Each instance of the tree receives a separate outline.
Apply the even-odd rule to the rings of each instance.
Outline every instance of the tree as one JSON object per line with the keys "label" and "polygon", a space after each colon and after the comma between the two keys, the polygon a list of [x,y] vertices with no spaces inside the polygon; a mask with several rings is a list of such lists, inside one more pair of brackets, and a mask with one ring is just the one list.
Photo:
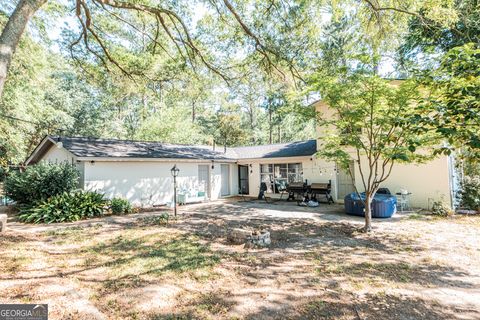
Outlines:
{"label": "tree", "polygon": [[[317,27],[315,23],[307,23],[308,20],[315,21],[320,17],[325,4],[317,1],[294,1],[286,5],[283,0],[262,1],[254,0],[233,3],[228,0],[205,0],[193,5],[191,1],[164,1],[138,0],[71,0],[67,5],[74,5],[75,15],[78,21],[79,31],[69,45],[72,57],[87,60],[96,60],[109,70],[112,66],[126,76],[132,79],[147,76],[137,65],[132,66],[124,63],[123,58],[126,50],[135,55],[138,51],[154,53],[160,51],[172,56],[171,47],[175,50],[180,61],[192,69],[199,65],[203,66],[226,81],[232,80],[230,66],[244,63],[253,63],[284,77],[288,72],[293,78],[302,79],[300,67],[308,65],[310,48]],[[441,20],[445,15],[433,14],[438,6],[437,1],[423,1],[373,0],[353,1],[346,0],[337,5],[345,11],[351,10],[352,5],[356,5],[364,23],[374,34],[390,35],[392,28],[401,28],[407,16],[421,17],[418,11],[424,10],[434,22]],[[6,80],[13,55],[27,24],[35,13],[46,3],[54,0],[19,0],[0,36],[0,98]],[[202,29],[209,31],[215,30],[215,33],[192,34],[192,23],[194,12],[201,3],[209,10],[210,28]],[[123,37],[136,34],[142,45],[133,45]],[[234,41],[242,46],[242,55],[238,55],[238,49],[231,45]],[[216,45],[218,53],[225,49],[221,54],[214,54],[206,49]],[[223,63],[233,56],[237,61],[229,66]],[[230,33],[229,41],[224,41],[226,33]]]}
{"label": "tree", "polygon": [[470,157],[479,157],[480,151],[480,47],[473,43],[462,45],[449,50],[442,59],[439,67],[421,78],[421,84],[425,86],[429,93],[423,102],[424,123],[441,135],[450,143],[439,151],[450,154],[453,148],[457,148]]}
{"label": "tree", "polygon": [[226,113],[221,113],[217,115],[217,121],[216,140],[224,145],[224,147],[237,145],[242,144],[245,140],[245,135],[244,131],[240,125],[240,119],[239,115]]}
{"label": "tree", "polygon": [[268,143],[271,144],[274,142],[273,136],[274,134],[274,127],[277,126],[278,131],[278,135],[277,142],[281,143],[281,127],[280,123],[281,123],[280,109],[285,107],[286,102],[286,98],[281,91],[268,91],[262,106],[267,113],[268,127],[269,138],[268,139]]}
{"label": "tree", "polygon": [[[480,109],[479,105],[480,93],[480,45],[480,26],[478,22],[480,18],[480,6],[478,0],[454,0],[454,5],[456,12],[455,19],[449,23],[442,23],[438,21],[433,21],[427,12],[420,12],[418,17],[413,18],[409,24],[409,30],[399,51],[403,63],[418,80],[419,85],[423,86],[428,95],[422,100],[424,126],[442,135],[449,144],[436,151],[450,154],[454,148],[461,155],[474,160],[480,153]],[[438,11],[444,10],[445,6],[439,6]]]}
{"label": "tree", "polygon": [[[127,47],[135,55],[139,46],[130,44],[126,46],[125,36],[130,37],[132,32],[140,35],[141,49],[153,53],[161,51],[168,55],[175,56],[170,48],[174,48],[177,58],[193,70],[200,65],[227,81],[232,79],[227,66],[223,66],[218,59],[213,59],[207,48],[213,37],[201,41],[202,37],[192,35],[192,17],[194,9],[190,1],[166,1],[161,4],[147,0],[136,1],[98,0],[72,0],[75,6],[75,15],[78,21],[80,31],[71,42],[69,47],[73,58],[92,59],[98,61],[108,70],[113,67],[131,79],[148,76],[136,65],[128,65],[123,61]],[[258,62],[267,69],[273,69],[284,75],[277,63],[284,62],[286,67],[294,74],[295,68],[293,59],[271,47],[267,46],[257,34],[262,32],[249,25],[255,25],[255,21],[246,21],[242,13],[248,12],[248,7],[262,6],[262,2],[252,1],[244,3],[234,4],[227,0],[218,1],[214,0],[203,3],[216,13],[216,23],[232,28],[230,21],[241,31],[233,38],[243,45],[249,47],[245,52],[245,60],[257,54],[261,57]],[[28,23],[33,16],[48,0],[20,0],[8,20],[0,36],[0,97],[1,97],[13,55]],[[297,19],[299,5],[289,10],[277,11],[281,18],[275,21],[277,28],[283,22],[287,24],[286,28],[292,27],[288,23]],[[266,24],[259,24],[255,27],[259,29],[270,27]],[[121,28],[113,29],[115,23],[122,23]],[[142,17],[140,26],[138,16]],[[113,30],[116,36],[110,35]],[[104,23],[106,18],[110,23]]]}
{"label": "tree", "polygon": [[0,99],[2,96],[3,90],[12,59],[21,37],[26,27],[28,22],[35,13],[47,0],[20,0],[14,11],[8,20],[0,36]]}
{"label": "tree", "polygon": [[[65,61],[60,55],[51,53],[29,36],[24,36],[18,46],[15,60],[11,63],[9,80],[5,86],[3,99],[0,103],[0,145],[5,146],[7,159],[13,163],[18,163],[26,157],[46,134],[58,134],[60,129],[69,129],[73,122],[72,115],[64,111],[74,105],[78,105],[83,96],[71,86],[69,92],[61,84],[62,80],[73,71],[66,66]],[[93,97],[81,103],[88,103],[94,101]],[[67,99],[67,96],[71,96],[73,100]]]}
{"label": "tree", "polygon": [[[413,64],[413,66],[418,67],[418,62],[424,63],[426,59],[438,57],[442,58],[443,54],[456,47],[462,46],[468,43],[480,43],[480,26],[478,22],[480,19],[480,5],[478,0],[454,0],[455,13],[451,15],[450,19],[440,20],[434,20],[429,11],[423,10],[418,13],[420,14],[409,21],[409,29],[399,50],[400,56],[404,64]],[[440,5],[437,9],[438,12],[448,9],[445,5]]]}
{"label": "tree", "polygon": [[156,141],[177,144],[202,144],[207,142],[207,137],[201,133],[200,128],[196,124],[191,122],[189,118],[189,107],[176,107],[166,110],[162,110],[152,115],[142,122],[134,137],[136,139]]}
{"label": "tree", "polygon": [[365,232],[371,231],[372,201],[379,188],[389,177],[395,164],[401,162],[407,163],[414,162],[420,162],[428,159],[430,153],[425,151],[435,139],[429,134],[418,134],[416,128],[420,122],[415,110],[415,104],[419,97],[415,83],[408,81],[394,84],[375,75],[371,71],[356,71],[342,76],[328,77],[320,74],[312,80],[314,90],[322,92],[322,97],[334,114],[334,118],[320,118],[320,125],[325,126],[327,134],[320,146],[320,155],[336,163],[348,171],[353,180],[354,173],[349,164],[353,161],[360,175],[362,190],[355,188],[357,193],[364,191],[365,219]]}

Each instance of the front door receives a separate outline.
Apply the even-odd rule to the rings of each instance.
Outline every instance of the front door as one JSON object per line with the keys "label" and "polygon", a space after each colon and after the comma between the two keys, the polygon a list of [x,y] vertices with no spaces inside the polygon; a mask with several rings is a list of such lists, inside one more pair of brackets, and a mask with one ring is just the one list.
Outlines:
{"label": "front door", "polygon": [[249,194],[249,185],[248,180],[249,176],[248,171],[248,166],[246,165],[239,165],[238,168],[239,172],[238,177],[239,175],[239,193],[244,195]]}
{"label": "front door", "polygon": [[229,165],[227,164],[221,164],[221,196],[226,196],[230,195],[230,178]]}
{"label": "front door", "polygon": [[199,164],[198,169],[199,190],[199,191],[204,192],[207,198],[210,199],[210,190],[209,165],[200,165]]}
{"label": "front door", "polygon": [[[348,171],[342,168],[339,168],[338,176],[337,183],[338,181],[337,194],[337,199],[339,200],[343,200],[346,195],[351,193],[355,191],[354,185],[354,181],[350,175]],[[354,172],[354,165],[353,160],[350,164],[350,169],[353,174]]]}

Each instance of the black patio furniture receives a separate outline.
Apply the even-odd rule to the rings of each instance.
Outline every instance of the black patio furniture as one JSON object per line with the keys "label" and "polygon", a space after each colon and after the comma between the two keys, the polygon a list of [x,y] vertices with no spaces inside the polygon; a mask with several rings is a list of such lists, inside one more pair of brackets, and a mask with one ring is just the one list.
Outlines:
{"label": "black patio furniture", "polygon": [[309,197],[308,196],[307,191],[308,191],[307,184],[302,182],[298,182],[294,183],[290,183],[287,187],[288,196],[287,201],[294,200],[295,200],[300,197],[304,200]]}
{"label": "black patio furniture", "polygon": [[310,194],[311,198],[311,200],[317,201],[318,203],[317,195],[321,195],[325,196],[325,198],[328,204],[334,203],[333,196],[332,198],[331,191],[331,181],[330,179],[328,183],[312,183],[309,187],[308,193]]}

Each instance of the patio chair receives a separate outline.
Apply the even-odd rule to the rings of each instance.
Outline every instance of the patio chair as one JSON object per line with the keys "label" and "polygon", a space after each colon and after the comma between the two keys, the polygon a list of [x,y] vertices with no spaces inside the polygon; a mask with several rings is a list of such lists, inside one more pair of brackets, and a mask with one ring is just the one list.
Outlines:
{"label": "patio chair", "polygon": [[280,200],[282,200],[284,194],[288,194],[287,187],[287,181],[285,180],[275,181],[277,191],[279,192],[281,196],[280,195]]}
{"label": "patio chair", "polygon": [[404,193],[406,192],[398,192],[394,195],[396,195],[397,201],[397,207],[401,209],[399,210],[402,212],[408,210],[409,210],[409,197],[411,194],[410,192]]}
{"label": "patio chair", "polygon": [[241,196],[242,200],[239,201],[244,202],[248,202],[251,200],[246,200],[248,199],[244,196],[249,194],[246,191],[246,187],[244,186],[242,187],[240,187],[239,190],[238,194]]}
{"label": "patio chair", "polygon": [[267,184],[265,182],[261,182],[260,187],[259,195],[258,196],[258,200],[265,200],[265,202],[270,203],[272,203],[271,202],[265,194],[265,193],[268,189]]}

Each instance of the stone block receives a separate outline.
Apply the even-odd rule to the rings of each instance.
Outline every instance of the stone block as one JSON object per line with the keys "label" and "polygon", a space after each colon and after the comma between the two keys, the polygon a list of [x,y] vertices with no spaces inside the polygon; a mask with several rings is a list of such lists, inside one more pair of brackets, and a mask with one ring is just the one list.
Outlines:
{"label": "stone block", "polygon": [[7,219],[7,215],[5,214],[0,214],[0,232],[4,232],[6,231]]}
{"label": "stone block", "polygon": [[228,234],[228,238],[230,242],[237,244],[241,244],[245,243],[249,236],[250,237],[252,235],[252,231],[244,229],[236,228],[235,228]]}

